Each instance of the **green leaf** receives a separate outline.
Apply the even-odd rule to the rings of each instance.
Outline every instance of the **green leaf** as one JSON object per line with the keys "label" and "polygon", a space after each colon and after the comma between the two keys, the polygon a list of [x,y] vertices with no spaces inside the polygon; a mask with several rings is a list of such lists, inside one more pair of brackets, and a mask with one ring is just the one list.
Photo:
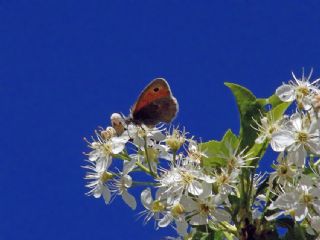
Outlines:
{"label": "green leaf", "polygon": [[225,134],[223,137],[223,139],[221,141],[221,151],[227,155],[229,154],[230,149],[234,150],[235,149],[238,147],[239,141],[238,137],[229,129]]}
{"label": "green leaf", "polygon": [[254,157],[257,159],[252,160],[251,163],[247,163],[251,166],[256,166],[257,162],[262,158],[266,151],[268,147],[269,143],[270,142],[266,141],[261,144],[255,143],[252,148],[251,147],[249,151],[250,157]]}
{"label": "green leaf", "polygon": [[273,108],[277,106],[282,103],[283,103],[280,99],[279,97],[274,94],[275,95],[273,95],[266,99],[266,104],[271,104]]}
{"label": "green leaf", "polygon": [[[251,157],[256,157],[257,159],[252,161],[251,166],[255,166],[259,160],[260,159],[262,158],[266,151],[269,144],[269,142],[267,139],[263,144],[256,143],[251,147],[249,151]],[[283,115],[291,103],[290,103],[283,102],[278,104],[270,110],[267,114],[268,117],[269,115],[270,121],[276,121],[282,118]]]}
{"label": "green leaf", "polygon": [[237,136],[229,129],[225,134],[222,139],[221,141],[216,141],[214,140],[203,143],[200,144],[200,148],[204,151],[208,157],[209,158],[205,158],[203,162],[203,166],[225,166],[226,164],[226,160],[221,156],[228,156],[229,154],[229,148],[236,149],[239,143],[239,140]]}
{"label": "green leaf", "polygon": [[224,240],[225,238],[225,233],[224,235],[223,231],[215,231],[214,234],[214,238],[212,239],[217,240]]}
{"label": "green leaf", "polygon": [[223,166],[225,161],[222,158],[218,157],[218,154],[220,154],[221,144],[221,142],[213,140],[211,141],[210,141],[200,144],[200,148],[204,151],[208,157],[203,160],[203,166]]}
{"label": "green leaf", "polygon": [[292,104],[287,102],[283,102],[274,107],[270,110],[271,116],[274,119],[271,119],[275,121],[281,119],[283,115],[288,108],[288,107]]}
{"label": "green leaf", "polygon": [[251,127],[255,125],[254,119],[260,119],[261,115],[265,112],[262,101],[258,101],[251,91],[239,85],[231,83],[225,83],[226,86],[230,88],[235,97],[240,115],[240,131],[239,135],[241,140],[240,148],[242,149],[246,147],[253,147],[254,143],[257,136],[257,132]]}
{"label": "green leaf", "polygon": [[214,232],[210,230],[211,231],[207,232],[205,227],[207,226],[203,225],[200,225],[202,226],[197,226],[196,228],[196,232],[192,235],[192,239],[195,240],[210,240],[215,239],[214,236]]}
{"label": "green leaf", "polygon": [[224,238],[225,236],[224,240],[231,240],[235,239],[233,234],[226,232],[224,232]]}
{"label": "green leaf", "polygon": [[260,98],[256,100],[262,105],[265,106],[269,104],[273,107],[272,108],[276,107],[277,106],[282,103],[283,103],[279,98],[279,97],[274,94],[275,95],[273,95],[268,98]]}

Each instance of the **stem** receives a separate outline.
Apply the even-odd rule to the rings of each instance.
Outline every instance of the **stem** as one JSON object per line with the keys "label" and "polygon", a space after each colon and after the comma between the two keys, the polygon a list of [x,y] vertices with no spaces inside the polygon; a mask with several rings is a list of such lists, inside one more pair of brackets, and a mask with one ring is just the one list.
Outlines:
{"label": "stem", "polygon": [[241,199],[240,204],[241,209],[244,205],[244,203],[246,200],[244,181],[244,174],[242,171],[240,178],[240,201]]}
{"label": "stem", "polygon": [[133,181],[132,184],[132,186],[156,186],[159,184],[157,183],[149,182],[137,181]]}
{"label": "stem", "polygon": [[149,174],[151,174],[148,168],[147,168],[142,164],[138,162],[136,162],[136,164],[140,169]]}
{"label": "stem", "polygon": [[153,172],[150,161],[148,151],[147,142],[147,138],[145,135],[144,140],[144,145],[146,158],[148,165],[149,169],[149,173],[153,176],[156,177],[157,175]]}
{"label": "stem", "polygon": [[[254,169],[250,169],[250,182],[248,194],[248,198],[246,198],[251,200],[252,194],[253,185],[254,177],[254,173],[256,169],[255,167]],[[250,204],[249,202],[247,206],[250,207],[251,203]],[[252,204],[254,201],[254,199],[252,199]]]}
{"label": "stem", "polygon": [[178,152],[174,151],[173,152],[173,163],[177,162],[176,161],[176,153]]}
{"label": "stem", "polygon": [[222,226],[224,229],[226,231],[233,234],[233,235],[237,236],[237,231],[232,229],[229,227],[223,222],[219,222],[218,224]]}

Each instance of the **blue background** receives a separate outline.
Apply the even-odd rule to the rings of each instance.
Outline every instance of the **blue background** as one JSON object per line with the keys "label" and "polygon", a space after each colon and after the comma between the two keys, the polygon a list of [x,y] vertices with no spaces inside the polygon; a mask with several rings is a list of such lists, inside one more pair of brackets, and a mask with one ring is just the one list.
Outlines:
{"label": "blue background", "polygon": [[[174,122],[186,127],[188,131],[206,141],[213,138],[220,139],[228,127],[238,132],[238,114],[231,92],[222,84],[226,81],[234,82],[247,86],[259,97],[270,96],[282,82],[288,80],[292,70],[300,74],[302,67],[315,69],[315,76],[319,76],[320,39],[320,4],[316,1],[227,1],[185,1],[179,0],[109,1],[49,0],[45,1],[23,0],[0,0],[0,7],[0,164],[0,240],[19,239],[160,239],[173,231],[167,230],[154,231],[152,222],[142,227],[142,221],[120,199],[116,199],[111,206],[106,207],[103,201],[85,196],[84,178],[85,170],[79,167],[84,164],[82,152],[88,150],[82,138],[91,136],[95,127],[108,125],[110,113],[117,112],[127,113],[141,90],[153,78],[161,76],[168,80],[180,104],[180,114]],[[271,158],[262,163],[264,167],[270,164]]]}

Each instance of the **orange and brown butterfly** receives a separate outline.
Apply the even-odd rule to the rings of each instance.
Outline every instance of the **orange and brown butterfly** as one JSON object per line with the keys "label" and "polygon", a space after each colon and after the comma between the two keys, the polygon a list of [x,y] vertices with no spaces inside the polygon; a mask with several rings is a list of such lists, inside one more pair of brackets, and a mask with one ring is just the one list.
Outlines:
{"label": "orange and brown butterfly", "polygon": [[[143,124],[151,127],[156,125],[161,122],[170,123],[175,117],[179,109],[177,100],[172,94],[170,87],[168,83],[165,79],[161,78],[156,78],[148,84],[145,88],[141,93],[136,102],[131,109],[129,117],[126,120],[127,123],[133,123],[139,125]],[[111,120],[114,127],[119,128],[120,121],[115,119]]]}

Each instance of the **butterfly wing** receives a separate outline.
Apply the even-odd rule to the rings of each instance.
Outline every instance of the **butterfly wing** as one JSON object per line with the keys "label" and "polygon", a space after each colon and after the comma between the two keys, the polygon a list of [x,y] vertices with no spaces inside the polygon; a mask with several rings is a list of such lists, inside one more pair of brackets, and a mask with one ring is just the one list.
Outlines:
{"label": "butterfly wing", "polygon": [[176,99],[172,95],[170,88],[168,84],[165,80],[161,78],[157,78],[150,83],[142,92],[137,101],[133,107],[131,111],[131,117],[134,122],[139,123],[143,123],[147,125],[155,125],[160,122],[164,122],[169,123],[175,117],[178,110],[178,104]]}
{"label": "butterfly wing", "polygon": [[172,97],[165,97],[156,100],[150,103],[139,110],[140,111],[133,112],[132,116],[134,121],[138,123],[143,123],[147,125],[155,125],[159,123],[160,122],[170,123],[174,117],[175,117],[178,110],[178,108],[177,101]]}

